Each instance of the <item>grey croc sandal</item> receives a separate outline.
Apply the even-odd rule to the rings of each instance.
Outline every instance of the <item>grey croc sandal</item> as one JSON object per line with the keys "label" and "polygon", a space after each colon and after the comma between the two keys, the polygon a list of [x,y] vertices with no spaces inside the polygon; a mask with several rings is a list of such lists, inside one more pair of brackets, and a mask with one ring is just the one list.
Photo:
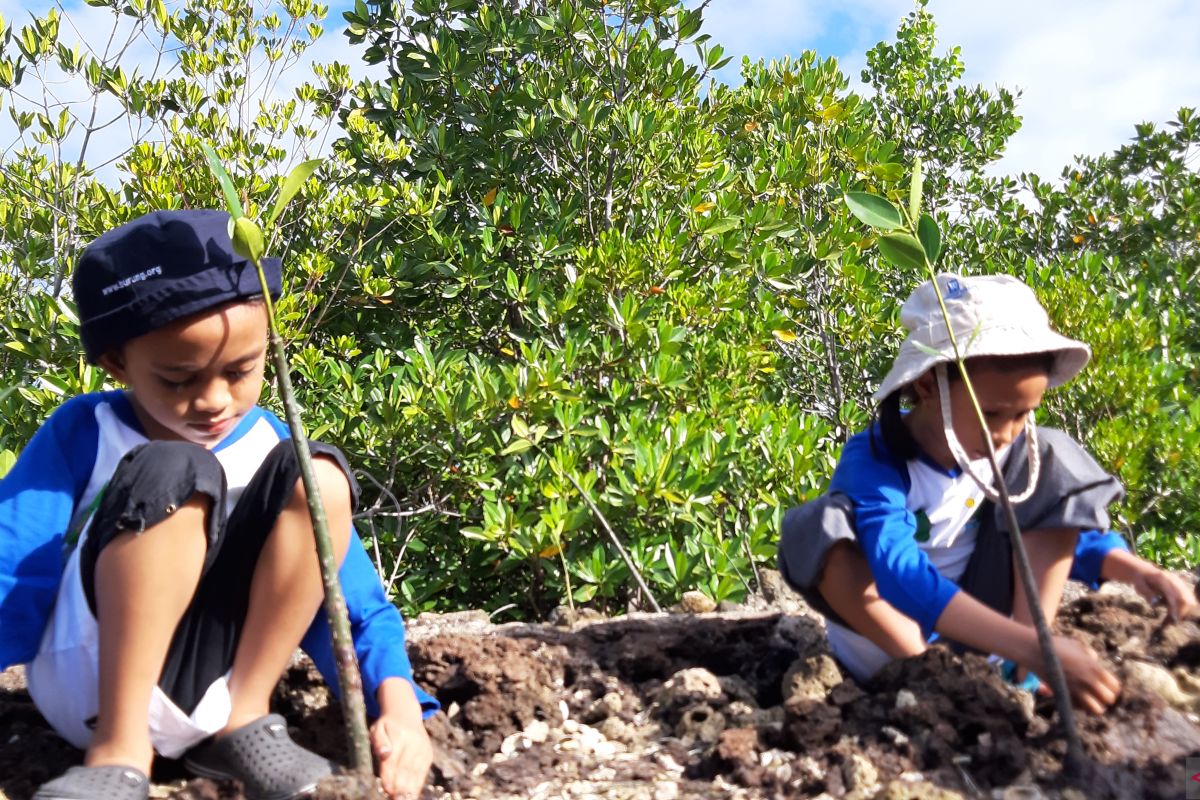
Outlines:
{"label": "grey croc sandal", "polygon": [[148,800],[150,784],[148,777],[138,769],[117,765],[95,767],[77,766],[69,768],[63,775],[42,785],[34,795],[32,800],[96,800],[100,798],[107,800]]}
{"label": "grey croc sandal", "polygon": [[188,751],[184,758],[184,766],[199,776],[222,780],[239,780],[242,784],[248,800],[292,800],[312,793],[320,779],[332,774],[333,766],[329,761],[299,746],[290,738],[284,718],[277,714],[270,714],[254,721],[218,739],[209,739]]}

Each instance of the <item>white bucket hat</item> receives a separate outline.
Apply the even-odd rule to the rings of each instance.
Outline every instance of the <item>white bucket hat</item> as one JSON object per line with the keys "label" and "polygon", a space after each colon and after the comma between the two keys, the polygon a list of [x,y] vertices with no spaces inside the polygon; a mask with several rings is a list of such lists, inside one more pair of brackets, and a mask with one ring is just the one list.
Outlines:
{"label": "white bucket hat", "polygon": [[[985,356],[1016,356],[1042,353],[1053,354],[1054,360],[1049,376],[1049,388],[1060,386],[1080,372],[1091,357],[1088,345],[1059,334],[1050,327],[1047,314],[1030,288],[1018,279],[1007,275],[965,277],[944,272],[936,276],[959,347],[965,358]],[[954,352],[932,281],[928,281],[916,288],[901,308],[901,323],[909,331],[890,370],[873,398],[877,402],[912,382],[937,365],[955,361]]]}
{"label": "white bucket hat", "polygon": [[[1016,356],[1046,353],[1054,356],[1048,379],[1048,388],[1062,385],[1081,371],[1091,356],[1087,345],[1059,334],[1050,327],[1048,317],[1030,287],[1008,275],[966,277],[945,273],[936,276],[957,343],[964,358],[987,356]],[[947,364],[955,361],[955,353],[932,281],[917,287],[901,308],[901,322],[909,332],[889,372],[873,398],[878,402],[934,368],[938,386],[945,439],[955,460],[993,502],[1000,500],[998,490],[976,472],[955,434],[951,418]],[[1021,494],[1010,496],[1014,503],[1022,502],[1034,494],[1040,473],[1040,459],[1035,425],[1027,425],[1025,440],[1030,464],[1028,482]]]}

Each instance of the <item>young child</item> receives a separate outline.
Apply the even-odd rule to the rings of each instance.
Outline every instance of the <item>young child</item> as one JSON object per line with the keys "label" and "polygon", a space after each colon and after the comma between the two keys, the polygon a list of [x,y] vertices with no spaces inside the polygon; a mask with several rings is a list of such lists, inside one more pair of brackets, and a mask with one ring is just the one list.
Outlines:
{"label": "young child", "polygon": [[[1006,672],[1045,673],[1031,615],[1013,570],[1007,522],[995,491],[983,433],[958,369],[932,282],[915,289],[900,311],[908,335],[875,398],[879,403],[878,421],[846,443],[826,494],[787,513],[783,521],[779,560],[782,576],[828,618],[827,635],[834,654],[857,679],[865,680],[891,659],[921,654],[934,634],[1006,660]],[[1081,371],[1091,355],[1087,346],[1052,331],[1045,312],[1028,286],[1009,276],[964,277],[942,273],[938,281],[1007,485],[1012,495],[1045,615],[1052,623],[1068,576],[1094,585],[1107,578],[1130,582],[1148,599],[1165,601],[1173,618],[1193,613],[1196,601],[1183,581],[1129,553],[1121,536],[1108,531],[1107,505],[1121,497],[1122,489],[1076,442],[1061,432],[1028,424],[1046,389],[1061,385]],[[1072,697],[1082,707],[1098,714],[1116,699],[1121,686],[1086,646],[1065,637],[1054,637]],[[1037,679],[1031,674],[1023,683],[1033,689]],[[905,398],[912,410],[900,410]]]}
{"label": "young child", "polygon": [[[214,211],[156,211],[102,235],[79,258],[73,285],[84,352],[128,389],[80,396],[67,401],[44,423],[0,485],[0,669],[24,662],[31,697],[50,724],[67,740],[86,751],[84,763],[39,788],[37,800],[147,799],[153,754],[180,758],[198,775],[241,780],[248,797],[277,800],[305,795],[332,769],[329,762],[291,742],[283,718],[269,713],[269,697],[298,644],[336,688],[335,658],[321,605],[323,594],[306,498],[286,426],[259,406],[267,347],[267,319],[256,269],[232,250],[226,213]],[[390,795],[416,797],[433,756],[422,722],[438,703],[413,683],[400,615],[390,603],[350,523],[358,489],[343,456],[334,448],[313,442],[317,478],[333,535],[369,712],[380,777]],[[280,263],[269,258],[264,265],[273,297],[281,291]]]}

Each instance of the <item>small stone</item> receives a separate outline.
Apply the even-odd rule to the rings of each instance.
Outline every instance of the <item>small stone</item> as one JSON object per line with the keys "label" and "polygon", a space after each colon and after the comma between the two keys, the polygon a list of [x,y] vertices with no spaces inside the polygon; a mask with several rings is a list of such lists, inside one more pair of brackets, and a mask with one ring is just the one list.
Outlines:
{"label": "small stone", "polygon": [[593,702],[582,717],[588,722],[595,723],[606,718],[620,715],[624,707],[623,699],[619,693],[610,691]]}
{"label": "small stone", "polygon": [[690,746],[698,742],[710,744],[716,741],[725,727],[725,721],[723,715],[716,711],[708,705],[702,703],[691,706],[684,711],[676,728],[676,734],[685,746]]}
{"label": "small stone", "polygon": [[504,738],[499,749],[499,755],[506,757],[512,756],[516,752],[522,733],[514,733]]}
{"label": "small stone", "polygon": [[550,729],[548,723],[542,720],[534,720],[529,723],[524,732],[524,737],[528,742],[536,744],[544,743],[548,738]]}
{"label": "small stone", "polygon": [[876,786],[879,782],[878,770],[866,757],[858,753],[853,753],[847,761],[843,763],[842,768],[843,777],[847,787],[853,791],[864,792]]}
{"label": "small stone", "polygon": [[899,747],[909,743],[909,738],[903,732],[892,726],[885,725],[880,728],[880,733],[890,739],[893,744]]}
{"label": "small stone", "polygon": [[700,591],[692,590],[683,593],[680,602],[674,608],[682,613],[695,614],[709,613],[716,610],[717,606],[716,602]]}
{"label": "small stone", "polygon": [[682,774],[685,768],[676,761],[670,753],[660,751],[654,755],[654,758],[663,769],[673,773]]}
{"label": "small stone", "polygon": [[664,706],[669,706],[698,701],[716,702],[723,695],[719,679],[708,670],[696,667],[683,670],[676,673],[663,685],[658,694],[658,703]]}
{"label": "small stone", "polygon": [[722,731],[719,735],[714,751],[714,757],[721,766],[731,770],[739,766],[746,767],[754,767],[757,763],[757,754],[759,743],[757,731],[752,728],[737,728]]}
{"label": "small stone", "polygon": [[597,727],[600,732],[608,739],[615,741],[619,741],[628,743],[632,743],[632,729],[629,724],[617,717],[608,717],[601,721]]}
{"label": "small stone", "polygon": [[1130,661],[1125,663],[1125,675],[1127,686],[1139,688],[1145,692],[1157,696],[1170,706],[1185,712],[1193,712],[1200,711],[1200,694],[1184,691],[1175,678],[1167,669],[1159,665],[1140,661]]}
{"label": "small stone", "polygon": [[906,689],[902,689],[897,692],[895,703],[895,709],[900,710],[916,706],[918,702],[914,693]]}
{"label": "small stone", "polygon": [[843,676],[834,659],[829,654],[822,653],[796,660],[784,675],[782,689],[785,702],[792,698],[824,700],[831,690],[843,682]]}
{"label": "small stone", "polygon": [[672,781],[658,782],[654,789],[653,800],[676,800],[679,795],[679,788],[677,783]]}

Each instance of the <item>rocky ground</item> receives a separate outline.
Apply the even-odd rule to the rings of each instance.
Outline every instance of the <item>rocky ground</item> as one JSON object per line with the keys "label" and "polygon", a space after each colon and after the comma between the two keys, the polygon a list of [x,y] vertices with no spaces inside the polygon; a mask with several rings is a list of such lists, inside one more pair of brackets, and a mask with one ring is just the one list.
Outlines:
{"label": "rocky ground", "polygon": [[[888,800],[924,798],[1184,798],[1186,757],[1200,757],[1200,630],[1194,622],[1172,625],[1135,595],[1114,588],[1070,600],[1059,625],[1103,653],[1126,685],[1119,703],[1103,717],[1080,716],[1082,736],[1092,763],[1087,775],[1069,782],[1061,773],[1062,742],[1056,731],[1052,701],[1015,691],[984,660],[936,648],[920,658],[895,663],[865,687],[844,676],[825,648],[820,621],[796,599],[778,597],[752,608],[715,613],[651,615],[588,622],[563,613],[558,625],[490,625],[480,612],[411,621],[410,650],[418,679],[442,701],[445,710],[427,723],[438,752],[425,798],[597,798],[631,800],[834,797]],[[47,730],[25,695],[19,671],[0,674],[0,798],[25,799],[38,784],[78,761],[78,755]],[[300,741],[335,758],[343,752],[339,713],[317,675],[300,661],[290,671],[275,700]],[[194,800],[237,800],[238,787],[191,779],[173,762],[156,766],[154,796]],[[323,788],[322,797],[362,797],[367,792],[344,783]]]}

